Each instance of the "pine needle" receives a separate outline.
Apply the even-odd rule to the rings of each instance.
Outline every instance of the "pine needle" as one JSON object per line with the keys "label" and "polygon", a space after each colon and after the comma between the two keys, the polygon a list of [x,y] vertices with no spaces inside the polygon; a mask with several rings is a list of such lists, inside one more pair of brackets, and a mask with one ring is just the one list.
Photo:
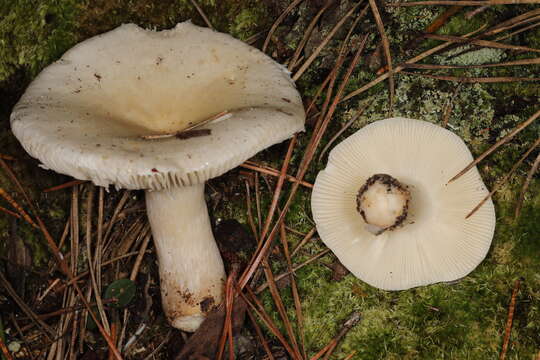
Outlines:
{"label": "pine needle", "polygon": [[519,279],[515,281],[508,310],[508,314],[506,323],[505,328],[505,333],[501,352],[498,360],[505,360],[509,344],[512,327],[515,310],[517,295],[519,291],[520,285],[520,281]]}
{"label": "pine needle", "polygon": [[481,155],[475,159],[468,165],[462,170],[448,181],[449,183],[456,180],[481,161],[497,149],[502,145],[506,143],[516,135],[532,123],[540,116],[540,109],[535,113],[527,120],[519,125],[502,139],[498,141]]}
{"label": "pine needle", "polygon": [[389,77],[388,76],[389,84],[389,101],[390,113],[392,113],[393,105],[393,101],[395,93],[395,86],[393,68],[392,64],[392,60],[389,41],[386,35],[383,23],[375,0],[369,0],[370,7],[371,7],[374,18],[376,22],[377,28],[381,37],[386,62],[386,66],[388,71]]}
{"label": "pine needle", "polygon": [[462,0],[434,0],[432,1],[420,1],[408,2],[386,3],[387,6],[396,7],[426,6],[436,5],[465,6],[483,6],[506,5],[529,4],[539,4],[540,0],[475,0],[470,1]]}
{"label": "pine needle", "polygon": [[467,214],[466,219],[470,217],[498,190],[501,186],[507,182],[510,177],[517,169],[530,154],[536,147],[540,145],[540,137],[525,153],[514,165],[511,169],[493,188],[489,194],[484,197],[476,207]]}
{"label": "pine needle", "polygon": [[531,168],[528,173],[525,181],[520,192],[516,206],[514,220],[517,220],[519,217],[523,203],[526,192],[532,180],[532,178],[537,171],[540,165],[540,153],[539,153],[534,162]]}

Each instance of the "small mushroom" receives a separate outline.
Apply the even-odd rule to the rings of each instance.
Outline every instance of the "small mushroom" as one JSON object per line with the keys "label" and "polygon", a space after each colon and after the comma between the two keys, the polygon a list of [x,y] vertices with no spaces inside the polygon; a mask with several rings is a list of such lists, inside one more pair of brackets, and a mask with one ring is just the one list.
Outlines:
{"label": "small mushroom", "polygon": [[204,196],[204,181],[222,174],[264,149],[285,139],[304,128],[304,111],[300,97],[287,70],[258,50],[230,36],[184,22],[170,30],[157,32],[142,29],[133,24],[123,25],[112,31],[86,40],[65,53],[60,60],[44,69],[28,88],[11,115],[12,130],[28,153],[40,160],[46,168],[106,187],[112,185],[121,188],[146,190],[146,202],[160,269],[162,301],[165,313],[173,326],[186,331],[194,331],[204,319],[205,313],[221,302],[225,275],[222,261],[213,236]]}
{"label": "small mushroom", "polygon": [[495,227],[495,215],[493,203],[489,199],[473,216],[465,217],[488,193],[476,168],[472,169],[458,179],[449,183],[449,179],[472,161],[472,155],[463,141],[450,131],[425,121],[402,118],[393,118],[375,122],[366,126],[336,146],[330,153],[327,167],[318,174],[312,194],[312,211],[320,237],[354,275],[371,285],[385,290],[401,290],[434,283],[459,279],[471,272],[482,260],[489,250]]}

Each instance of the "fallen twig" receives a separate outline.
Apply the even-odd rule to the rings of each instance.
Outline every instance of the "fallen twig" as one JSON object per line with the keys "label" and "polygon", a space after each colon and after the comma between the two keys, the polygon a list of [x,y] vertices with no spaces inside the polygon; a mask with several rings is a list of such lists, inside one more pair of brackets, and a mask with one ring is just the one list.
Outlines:
{"label": "fallen twig", "polygon": [[540,9],[536,9],[521,14],[500,23],[491,29],[482,34],[481,37],[485,37],[493,35],[510,29],[516,26],[519,26],[527,22],[532,18],[536,16],[540,15]]}
{"label": "fallen twig", "polygon": [[282,13],[274,23],[270,29],[268,33],[262,48],[262,52],[266,52],[268,46],[272,36],[275,31],[282,22],[291,11],[303,1],[304,0],[294,0]]}
{"label": "fallen twig", "polygon": [[299,60],[302,49],[303,50],[320,18],[329,7],[335,0],[327,0],[325,4],[318,12],[312,20],[308,26],[306,30],[302,39],[298,45],[294,53],[292,58],[289,63],[288,66],[289,71],[293,71],[297,64]]}
{"label": "fallen twig", "polygon": [[265,220],[264,225],[261,230],[260,239],[264,239],[268,231],[273,218],[282,189],[283,185],[292,156],[293,151],[296,144],[296,133],[291,139],[285,156],[275,189],[272,197],[272,201]]}
{"label": "fallen twig", "polygon": [[[498,37],[493,40],[497,41],[504,40],[508,38],[512,37],[523,32],[533,29],[539,26],[540,26],[540,22],[538,22],[525,27],[521,29],[515,31],[509,34]],[[539,17],[536,17],[535,20],[538,19],[540,19],[540,15]]]}
{"label": "fallen twig", "polygon": [[332,29],[321,43],[313,52],[292,77],[294,81],[298,80],[309,67],[318,56],[322,50],[337,32],[346,21],[354,12],[362,2],[361,0],[351,8],[340,20]]}
{"label": "fallen twig", "polygon": [[523,203],[526,192],[534,175],[538,169],[540,165],[540,153],[539,153],[534,162],[529,172],[528,173],[525,181],[520,192],[516,206],[514,220],[518,220],[516,219],[519,218],[520,213]]}
{"label": "fallen twig", "polygon": [[264,336],[259,325],[258,325],[257,321],[252,313],[252,310],[248,309],[247,308],[247,313],[251,321],[257,335],[266,353],[268,360],[275,360],[275,359],[269,346],[268,343],[264,337]]}
{"label": "fallen twig", "polygon": [[[6,164],[4,160],[0,159],[0,165],[5,169],[8,176],[17,187],[29,205],[32,211],[36,217],[37,223],[43,234],[51,251],[53,254],[58,264],[61,271],[68,277],[70,281],[73,281],[75,277],[67,264],[63,255],[41,219],[37,214],[36,208],[22,185],[12,171],[10,167]],[[85,296],[78,284],[74,280],[73,286],[92,318],[95,322],[101,334],[107,343],[117,360],[122,360],[122,356],[96,316]]]}
{"label": "fallen twig", "polygon": [[54,339],[56,335],[53,329],[42,320],[32,310],[18,295],[9,282],[4,276],[5,275],[0,271],[0,283],[9,295],[27,316],[33,320],[44,332],[45,336],[50,340]]}
{"label": "fallen twig", "polygon": [[15,158],[9,155],[1,154],[0,155],[0,159],[11,161],[15,160]]}
{"label": "fallen twig", "polygon": [[492,146],[482,154],[475,159],[468,165],[462,170],[448,181],[449,183],[456,180],[472,168],[498,148],[507,142],[537,119],[540,115],[540,110],[536,112],[524,122],[520,124],[512,131],[503,138],[498,141]]}
{"label": "fallen twig", "polygon": [[540,0],[432,0],[428,1],[420,1],[406,2],[386,3],[387,6],[396,7],[426,6],[435,5],[449,5],[453,6],[457,5],[462,6],[485,6],[502,5],[525,4],[536,4],[540,3]]}
{"label": "fallen twig", "polygon": [[319,360],[324,354],[324,360],[327,360],[331,355],[334,350],[341,339],[360,321],[361,317],[359,312],[353,312],[348,319],[343,325],[341,329],[337,335],[332,339],[328,345],[327,345],[314,356],[309,360]]}
{"label": "fallen twig", "polygon": [[0,188],[0,196],[4,198],[13,208],[18,211],[18,212],[24,219],[26,221],[31,225],[36,228],[39,228],[29,215],[6,191],[2,188]]}
{"label": "fallen twig", "polygon": [[[277,177],[279,177],[280,173],[279,171],[265,166],[265,167],[259,165],[255,165],[255,163],[247,161],[246,162],[238,166],[248,169],[256,171],[265,174]],[[300,181],[294,177],[290,175],[286,175],[286,179],[291,182],[294,182],[299,183],[303,186],[307,187],[308,188],[313,188],[313,185],[309,183],[304,181]]]}
{"label": "fallen twig", "polygon": [[192,137],[206,136],[211,134],[211,129],[196,129],[213,122],[216,122],[224,120],[232,116],[229,111],[225,110],[210,117],[204,120],[189,126],[182,130],[174,132],[159,134],[143,135],[139,136],[140,139],[149,140],[154,140],[165,139],[175,137],[179,139],[188,139]]}
{"label": "fallen twig", "polygon": [[[67,313],[79,311],[85,309],[84,305],[73,306],[64,308],[51,312],[44,314],[36,314],[36,316],[42,320],[47,320],[54,317]],[[36,325],[32,323],[21,328],[22,332],[29,330]],[[103,300],[103,304],[107,304],[114,303],[118,301],[117,299],[107,299]],[[27,320],[32,318],[27,317],[23,317],[19,320]],[[92,303],[89,305],[93,306],[97,305],[97,303]]]}
{"label": "fallen twig", "polygon": [[3,212],[7,214],[16,218],[21,219],[21,216],[18,214],[5,208],[0,206],[0,212]]}
{"label": "fallen twig", "polygon": [[234,353],[232,317],[234,302],[234,292],[235,280],[238,272],[235,267],[229,276],[228,276],[225,287],[225,318],[224,322],[222,335],[219,342],[218,351],[216,356],[217,360],[222,360],[224,353],[226,343],[228,339],[229,351],[229,360],[234,360]]}
{"label": "fallen twig", "polygon": [[377,28],[381,37],[386,63],[386,67],[388,71],[389,75],[388,79],[389,81],[389,103],[390,113],[392,113],[393,106],[393,102],[395,91],[395,87],[393,70],[392,61],[390,50],[390,46],[388,38],[386,35],[383,23],[375,0],[368,0],[374,17],[376,22]]}
{"label": "fallen twig", "polygon": [[504,360],[507,352],[512,328],[513,320],[515,309],[516,301],[520,286],[520,281],[519,279],[515,281],[508,310],[508,314],[506,323],[505,328],[505,333],[502,348],[499,359]]}
{"label": "fallen twig", "polygon": [[489,6],[483,6],[479,7],[467,12],[464,16],[465,19],[469,20],[473,18],[475,16],[489,9]]}
{"label": "fallen twig", "polygon": [[283,323],[288,336],[291,342],[291,347],[293,351],[288,354],[294,359],[301,360],[301,356],[297,341],[290,321],[287,314],[284,304],[279,293],[275,278],[271,270],[267,259],[262,260],[262,266],[266,276],[272,298],[277,309],[279,315]]}
{"label": "fallen twig", "polygon": [[[374,86],[388,78],[391,73],[387,72],[374,79],[367,84],[358,89],[353,91],[342,98],[340,102],[348,100],[368,90]],[[448,47],[453,44],[451,42],[447,42],[433,48],[423,52],[420,54],[408,60],[406,63],[415,63],[420,61],[427,57]],[[393,73],[398,73],[406,68],[400,64],[393,69]],[[469,37],[479,32],[484,28],[480,28],[463,36],[464,37]]]}
{"label": "fallen twig", "polygon": [[143,230],[147,233],[146,234],[142,243],[138,251],[138,253],[129,278],[130,280],[135,281],[139,272],[140,267],[150,241],[152,235],[149,227],[147,225],[146,230]]}
{"label": "fallen twig", "polygon": [[13,360],[13,357],[12,357],[10,352],[1,336],[0,337],[0,349],[2,352],[6,360]]}
{"label": "fallen twig", "polygon": [[454,90],[454,91],[447,104],[443,112],[442,121],[442,127],[447,127],[450,116],[452,112],[453,106],[455,99],[458,94],[461,87],[463,83],[459,83]]}
{"label": "fallen twig", "polygon": [[94,264],[92,260],[93,258],[91,250],[92,248],[91,242],[92,236],[92,217],[93,209],[94,187],[91,183],[89,187],[89,192],[87,196],[86,211],[86,232],[85,236],[86,242],[86,255],[87,259],[91,285],[96,299],[98,313],[100,314],[101,320],[104,327],[107,332],[110,333],[109,321],[107,317],[103,306],[103,302],[101,296],[101,290],[98,286],[96,280]]}
{"label": "fallen twig", "polygon": [[326,145],[321,151],[319,155],[318,161],[320,162],[322,159],[324,155],[336,140],[361,116],[367,107],[368,107],[369,103],[367,103],[362,106],[348,122],[342,126],[340,130],[330,139]]}
{"label": "fallen twig", "polygon": [[155,356],[162,347],[167,343],[168,343],[172,335],[172,330],[169,330],[169,331],[161,343],[146,357],[142,360],[148,360],[155,359]]}
{"label": "fallen twig", "polygon": [[[284,273],[275,276],[273,280],[278,281],[285,277],[295,273],[297,271],[301,268],[309,264],[314,261],[330,252],[330,249],[326,249],[313,256],[307,260],[293,268],[292,271],[288,271]],[[254,291],[255,294],[258,294],[264,290],[268,287],[268,283],[263,283],[263,284],[256,288]]]}
{"label": "fallen twig", "polygon": [[248,223],[250,226],[253,235],[257,242],[258,242],[258,232],[255,224],[253,218],[251,207],[252,200],[251,199],[251,194],[250,189],[249,182],[246,178],[245,180],[246,194],[246,201],[247,213]]}
{"label": "fallen twig", "polygon": [[[294,275],[291,274],[289,277],[291,282],[291,286],[292,292],[295,308],[297,323],[297,327],[301,345],[302,354],[301,359],[306,359],[305,340],[303,322],[303,316],[300,298]],[[286,230],[283,222],[280,229],[280,238],[282,242],[283,250],[284,255],[287,262],[287,268],[290,273],[293,269],[291,258],[289,251]]]}
{"label": "fallen twig", "polygon": [[540,78],[514,77],[463,77],[455,76],[435,75],[418,72],[411,72],[403,71],[400,73],[410,75],[421,76],[438,80],[451,81],[465,83],[499,83],[512,82],[535,81],[540,81]]}
{"label": "fallen twig", "polygon": [[536,141],[519,160],[515,163],[511,169],[493,188],[490,193],[485,196],[474,209],[473,209],[467,214],[466,219],[473,215],[499,188],[508,181],[510,177],[517,169],[521,164],[540,143],[540,137]]}
{"label": "fallen twig", "polygon": [[190,0],[192,4],[196,9],[199,14],[209,28],[214,30],[215,29],[206,15],[196,0]]}
{"label": "fallen twig", "polygon": [[483,47],[502,49],[531,52],[540,52],[540,49],[530,48],[530,47],[514,45],[485,40],[464,38],[465,37],[456,36],[433,34],[424,34],[423,37],[431,39],[454,42],[456,43],[477,45]]}
{"label": "fallen twig", "polygon": [[540,58],[532,58],[530,59],[524,59],[518,60],[499,63],[490,64],[468,65],[450,65],[428,64],[412,64],[406,63],[402,64],[405,68],[416,69],[436,70],[447,69],[471,69],[480,68],[503,67],[510,66],[531,65],[535,65],[540,64]]}
{"label": "fallen twig", "polygon": [[74,186],[88,182],[89,181],[83,180],[73,180],[65,183],[42,190],[43,194],[44,193],[52,192],[64,189],[73,187]]}
{"label": "fallen twig", "polygon": [[306,234],[305,234],[303,238],[293,250],[291,254],[291,257],[295,255],[300,249],[303,245],[304,245],[309,241],[310,241],[317,230],[316,227],[314,227]]}
{"label": "fallen twig", "polygon": [[[320,122],[316,126],[313,134],[308,145],[308,147],[302,160],[296,177],[300,180],[302,180],[306,172],[331,118],[339,102],[350,77],[358,62],[368,37],[364,36],[353,59],[350,64],[334,99],[327,112],[325,110],[321,113]],[[267,255],[271,245],[281,223],[284,219],[286,214],[299,187],[299,183],[294,183],[281,213],[259,251],[255,253],[246,269],[239,280],[239,289],[244,288],[260,263]],[[332,71],[333,75],[329,85],[328,92],[323,109],[328,106],[337,75],[338,70],[343,62],[344,53],[341,53],[336,63],[336,68]]]}
{"label": "fallen twig", "polygon": [[[246,286],[247,294],[244,294],[242,291],[238,291],[238,293],[244,300],[248,306],[252,308],[262,321],[280,342],[284,347],[289,354],[294,354],[294,351],[283,335],[281,333],[278,328],[266,312],[263,305],[260,301],[251,290],[249,286]],[[253,304],[247,297],[249,296],[253,302]]]}

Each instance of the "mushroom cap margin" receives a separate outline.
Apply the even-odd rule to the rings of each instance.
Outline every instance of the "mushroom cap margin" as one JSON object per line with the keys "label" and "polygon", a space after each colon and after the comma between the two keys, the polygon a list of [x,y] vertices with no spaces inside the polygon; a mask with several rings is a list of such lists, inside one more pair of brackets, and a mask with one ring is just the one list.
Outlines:
{"label": "mushroom cap margin", "polygon": [[[12,130],[28,153],[42,162],[43,167],[103,186],[113,184],[119,188],[157,190],[200,183],[226,172],[263,149],[286,139],[296,132],[303,131],[305,115],[301,99],[286,69],[258,50],[230,36],[184,22],[172,29],[158,32],[142,29],[132,24],[123,25],[111,31],[86,40],[66,52],[62,58],[42,71],[29,87],[13,111],[11,117]],[[231,118],[203,126],[211,131],[211,135],[183,140],[176,139],[146,140],[136,136],[172,131],[179,127],[175,117],[193,118],[199,121],[227,109]]]}

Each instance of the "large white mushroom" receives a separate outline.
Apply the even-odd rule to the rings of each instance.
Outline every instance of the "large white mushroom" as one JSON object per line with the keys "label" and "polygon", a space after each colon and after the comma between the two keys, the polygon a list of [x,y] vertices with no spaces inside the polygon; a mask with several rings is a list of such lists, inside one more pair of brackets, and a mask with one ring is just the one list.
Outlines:
{"label": "large white mushroom", "polygon": [[489,200],[476,212],[466,219],[468,214],[488,193],[476,168],[472,169],[455,181],[448,183],[449,179],[472,161],[472,155],[463,141],[450,131],[425,121],[402,118],[392,118],[375,122],[363,128],[336,146],[330,153],[327,167],[318,174],[312,194],[312,210],[319,234],[325,243],[354,275],[371,285],[385,290],[401,290],[438,282],[455,280],[465,276],[479,264],[488,252],[495,228],[495,215],[493,203]]}
{"label": "large white mushroom", "polygon": [[260,51],[230,36],[184,22],[169,31],[153,32],[129,24],[82,42],[64,54],[61,59],[43,70],[30,86],[14,109],[11,118],[12,131],[29,153],[42,162],[44,167],[106,187],[112,185],[121,188],[146,190],[146,201],[160,268],[162,300],[165,313],[174,327],[193,332],[204,319],[205,312],[221,301],[224,276],[223,264],[213,237],[204,197],[204,182],[238,165],[259,151],[304,130],[304,111],[300,97],[286,70]]}

